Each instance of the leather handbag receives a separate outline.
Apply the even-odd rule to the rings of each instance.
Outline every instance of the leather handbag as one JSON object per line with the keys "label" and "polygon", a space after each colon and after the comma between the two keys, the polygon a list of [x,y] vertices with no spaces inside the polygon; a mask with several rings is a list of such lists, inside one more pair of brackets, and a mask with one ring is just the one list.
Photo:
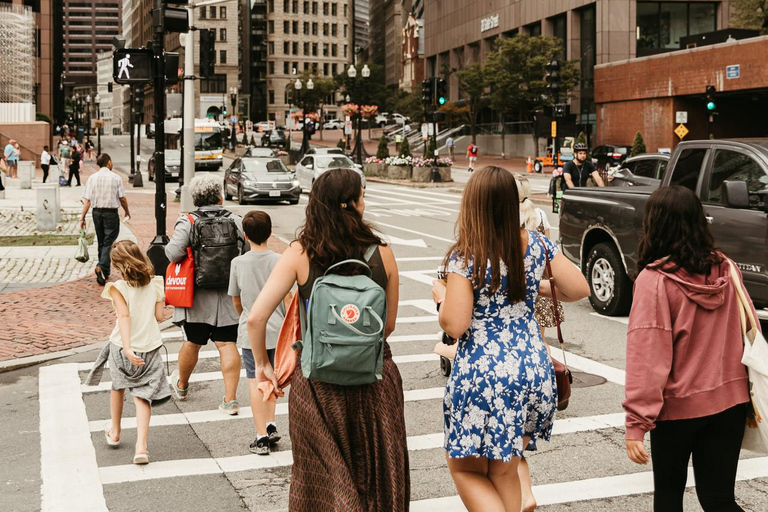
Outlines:
{"label": "leather handbag", "polygon": [[556,323],[556,327],[558,340],[563,356],[563,362],[561,363],[550,355],[555,372],[558,397],[557,411],[563,411],[568,407],[573,379],[572,374],[567,364],[563,337],[561,329],[561,320],[557,305],[557,295],[554,276],[551,270],[550,258],[546,246],[540,237],[538,234],[535,235],[542,247],[545,256],[546,264],[546,272],[549,278],[551,289],[553,304],[553,310]]}

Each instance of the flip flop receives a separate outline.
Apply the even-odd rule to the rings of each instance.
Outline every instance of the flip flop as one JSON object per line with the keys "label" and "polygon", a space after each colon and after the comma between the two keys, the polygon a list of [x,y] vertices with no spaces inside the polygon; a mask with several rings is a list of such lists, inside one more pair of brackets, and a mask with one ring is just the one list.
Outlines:
{"label": "flip flop", "polygon": [[133,460],[133,464],[140,465],[145,465],[149,463],[150,462],[148,453],[143,453],[145,454],[135,454]]}
{"label": "flip flop", "polygon": [[119,440],[116,441],[112,438],[111,437],[109,433],[111,429],[111,425],[107,424],[104,431],[107,444],[111,447],[117,447],[121,444]]}

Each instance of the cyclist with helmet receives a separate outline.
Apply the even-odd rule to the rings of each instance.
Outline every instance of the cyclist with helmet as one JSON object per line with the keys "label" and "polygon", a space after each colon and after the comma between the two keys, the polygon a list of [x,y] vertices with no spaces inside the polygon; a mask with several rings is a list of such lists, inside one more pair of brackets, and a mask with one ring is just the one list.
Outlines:
{"label": "cyclist with helmet", "polygon": [[587,146],[583,143],[576,143],[574,146],[574,159],[563,166],[563,176],[568,188],[579,187],[585,187],[590,175],[599,188],[605,186],[599,173],[592,162],[587,161]]}

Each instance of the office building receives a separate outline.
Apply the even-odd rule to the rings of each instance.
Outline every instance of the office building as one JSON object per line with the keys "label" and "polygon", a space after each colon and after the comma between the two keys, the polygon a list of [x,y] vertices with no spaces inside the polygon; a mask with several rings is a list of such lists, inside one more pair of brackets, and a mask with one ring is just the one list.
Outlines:
{"label": "office building", "polygon": [[354,8],[354,18],[353,47],[357,55],[367,50],[369,44],[369,31],[370,19],[369,0],[354,0],[353,4]]}
{"label": "office building", "polygon": [[239,107],[238,111],[244,113],[248,119],[257,122],[267,120],[267,0],[241,0],[240,5],[240,13],[239,18],[241,23],[239,48],[241,52],[240,79],[241,87],[238,101]]}

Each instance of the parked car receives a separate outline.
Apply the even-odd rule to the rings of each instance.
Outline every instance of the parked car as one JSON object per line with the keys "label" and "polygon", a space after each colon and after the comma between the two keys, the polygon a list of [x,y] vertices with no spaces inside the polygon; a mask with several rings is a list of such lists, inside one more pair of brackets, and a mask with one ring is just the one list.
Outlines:
{"label": "parked car", "polygon": [[323,125],[323,129],[325,130],[342,129],[344,128],[344,121],[342,120],[335,119],[327,121]]}
{"label": "parked car", "polygon": [[247,158],[236,158],[225,172],[224,185],[225,199],[230,200],[237,196],[238,203],[242,205],[249,201],[260,200],[286,200],[291,204],[298,204],[301,192],[301,188],[294,172],[288,169],[279,158]]}
{"label": "parked car", "polygon": [[629,158],[621,164],[619,168],[608,172],[608,184],[612,186],[648,186],[659,187],[671,155],[659,154],[643,154]]}
{"label": "parked car", "polygon": [[247,147],[244,155],[244,157],[273,158],[277,156],[276,152],[270,148],[249,146]]}
{"label": "parked car", "polygon": [[267,121],[262,121],[255,124],[254,125],[254,130],[258,132],[268,132],[269,130],[269,122]]}
{"label": "parked car", "polygon": [[[680,185],[693,190],[701,200],[717,246],[734,261],[742,271],[744,282],[762,321],[768,317],[768,271],[768,159],[768,140],[741,141],[704,140],[679,143],[673,153],[659,186]],[[564,194],[560,210],[560,241],[564,255],[581,267],[591,287],[590,302],[596,311],[610,316],[627,314],[632,303],[632,281],[637,275],[637,251],[645,205],[651,193],[658,187],[649,186],[577,188],[567,190]]]}
{"label": "parked car", "polygon": [[632,148],[628,146],[606,145],[594,147],[591,153],[592,161],[599,170],[605,170],[609,167],[615,166],[624,162]]}
{"label": "parked car", "polygon": [[[181,166],[181,151],[177,149],[166,149],[164,154],[165,156],[165,176],[166,180],[179,179]],[[156,155],[154,152],[147,164],[149,182],[155,180]]]}
{"label": "parked car", "polygon": [[354,170],[361,176],[364,188],[366,185],[366,180],[361,168],[345,155],[331,154],[314,154],[305,156],[295,167],[297,177],[302,189],[309,192],[315,179],[321,174],[331,168],[349,168]]}
{"label": "parked car", "polygon": [[394,124],[401,125],[408,122],[408,119],[400,114],[396,113],[384,113],[376,114],[375,119],[376,125],[383,129],[385,126]]}
{"label": "parked car", "polygon": [[310,148],[307,152],[307,154],[319,154],[317,155],[336,154],[345,155],[345,152],[341,148],[335,147],[318,147],[316,148]]}
{"label": "parked car", "polygon": [[267,132],[262,135],[261,142],[262,147],[285,147],[287,138],[286,137],[285,131],[276,129]]}

